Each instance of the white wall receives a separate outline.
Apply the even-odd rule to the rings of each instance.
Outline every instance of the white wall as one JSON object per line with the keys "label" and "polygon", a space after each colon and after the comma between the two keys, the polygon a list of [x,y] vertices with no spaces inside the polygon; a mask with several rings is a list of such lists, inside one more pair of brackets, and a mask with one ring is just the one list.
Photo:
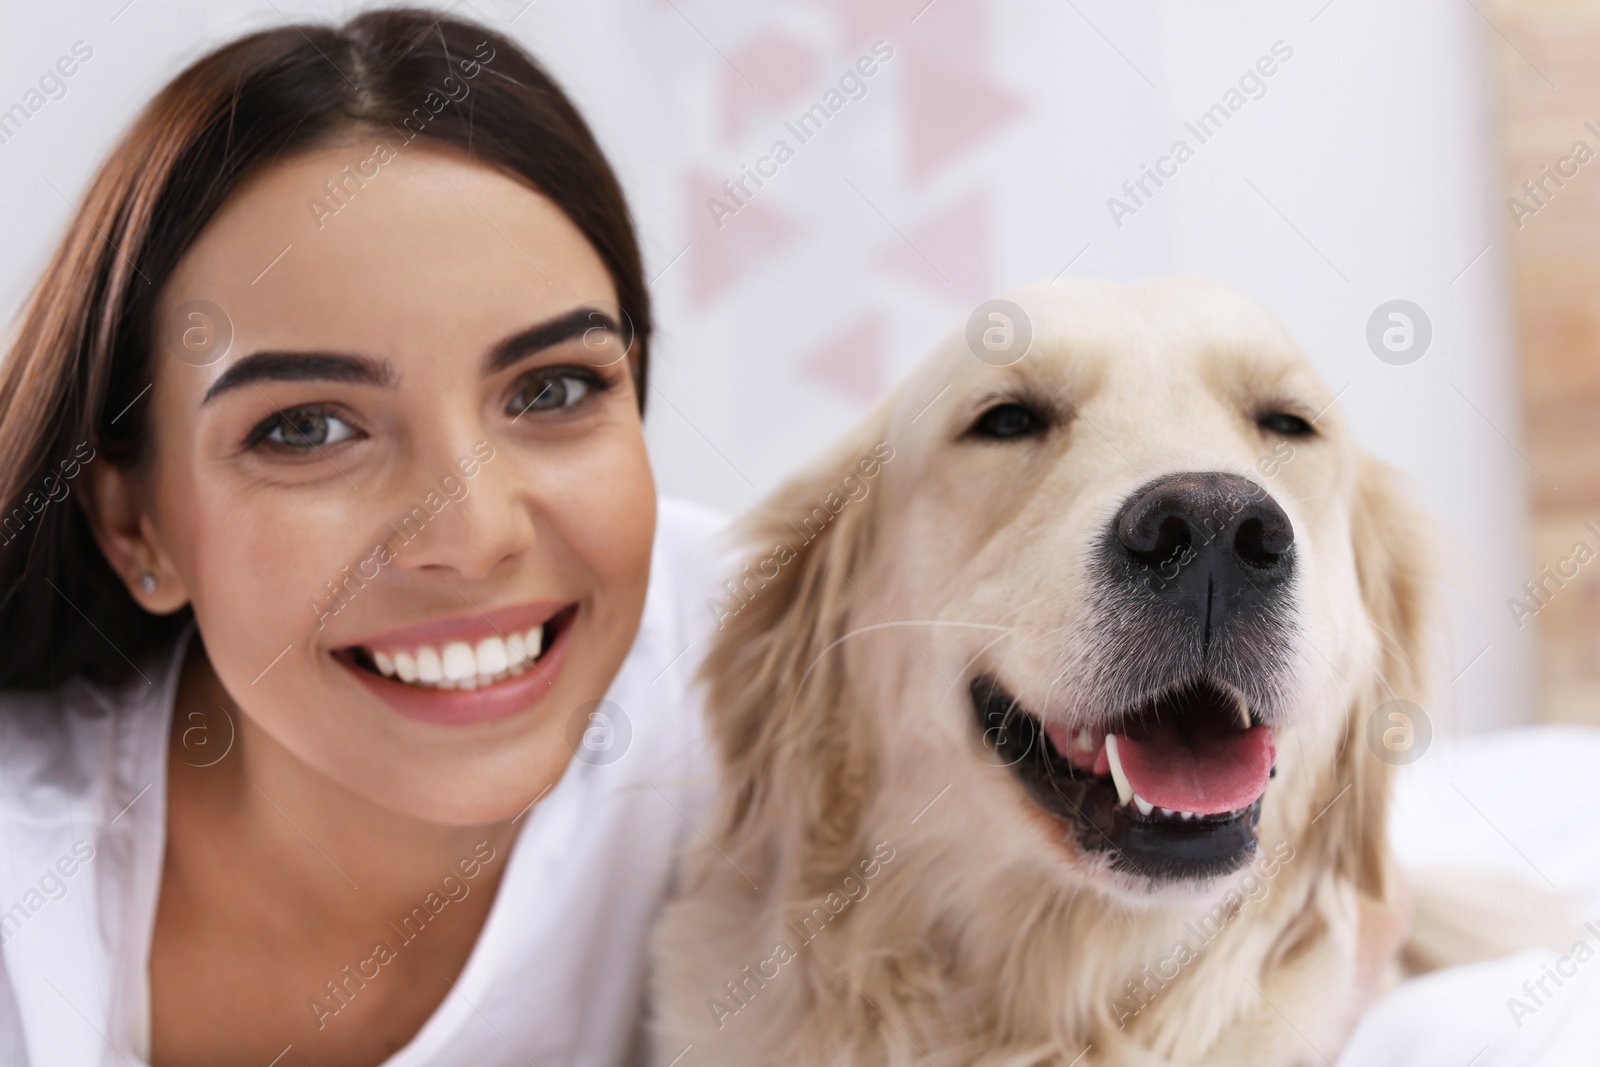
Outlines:
{"label": "white wall", "polygon": [[[845,428],[933,342],[986,297],[1024,282],[1066,275],[1129,280],[1167,272],[1211,275],[1255,295],[1282,317],[1341,396],[1363,443],[1415,477],[1422,502],[1445,527],[1454,642],[1446,682],[1487,648],[1449,693],[1468,729],[1529,716],[1531,646],[1508,625],[1503,602],[1525,579],[1524,483],[1534,475],[1507,440],[1521,439],[1485,92],[1484,27],[1473,6],[1450,0],[1362,0],[1129,4],[1115,0],[673,0],[481,0],[458,9],[512,31],[573,91],[621,172],[640,222],[659,307],[658,390],[650,399],[650,437],[665,490],[730,508],[744,507]],[[281,24],[281,16],[336,19],[355,5],[171,0],[108,0],[73,6],[18,5],[0,17],[0,107],[9,106],[76,39],[91,43],[95,57],[0,152],[0,203],[7,205],[0,261],[0,310],[9,316],[44,261],[108,142],[152,91],[201,50],[247,29]],[[1105,201],[1186,133],[1182,125],[1214,103],[1278,40],[1294,53],[1145,206],[1116,226]],[[1364,340],[1368,315],[1393,297],[1422,305],[1435,329],[1429,353],[1409,367],[1380,363]],[[813,141],[800,146],[783,125],[813,103],[878,39],[895,53]],[[719,230],[704,201],[783,136],[796,154]]]}

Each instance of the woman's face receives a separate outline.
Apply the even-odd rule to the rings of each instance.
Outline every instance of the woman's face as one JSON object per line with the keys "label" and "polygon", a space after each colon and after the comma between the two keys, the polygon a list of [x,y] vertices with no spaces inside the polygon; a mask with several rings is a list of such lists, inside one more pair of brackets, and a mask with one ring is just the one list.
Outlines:
{"label": "woman's face", "polygon": [[413,141],[379,164],[368,136],[277,163],[236,192],[188,252],[160,296],[149,419],[150,453],[138,489],[157,551],[193,607],[212,669],[250,722],[299,759],[375,803],[438,823],[484,822],[513,816],[561,772],[571,754],[568,724],[604,693],[634,640],[646,590],[656,500],[626,350],[630,335],[605,266],[578,228],[542,194],[449,150]]}

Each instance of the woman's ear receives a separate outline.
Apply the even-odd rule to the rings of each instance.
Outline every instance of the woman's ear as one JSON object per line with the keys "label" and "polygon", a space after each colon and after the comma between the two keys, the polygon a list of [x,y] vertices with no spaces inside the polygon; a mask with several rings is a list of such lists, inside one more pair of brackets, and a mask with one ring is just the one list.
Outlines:
{"label": "woman's ear", "polygon": [[189,603],[189,595],[151,519],[143,488],[135,470],[103,461],[87,470],[88,494],[82,504],[92,532],[110,565],[122,579],[135,601],[149,613],[163,615],[177,611]]}

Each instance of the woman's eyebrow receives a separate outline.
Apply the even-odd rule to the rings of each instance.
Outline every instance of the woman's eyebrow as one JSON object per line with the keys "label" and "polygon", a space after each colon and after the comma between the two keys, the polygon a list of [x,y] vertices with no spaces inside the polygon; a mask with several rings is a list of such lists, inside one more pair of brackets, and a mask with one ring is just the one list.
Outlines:
{"label": "woman's eyebrow", "polygon": [[243,358],[233,364],[210,386],[201,402],[202,407],[221,394],[260,381],[329,381],[380,386],[390,386],[396,378],[388,361],[360,356],[325,353],[259,352]]}
{"label": "woman's eyebrow", "polygon": [[592,307],[579,307],[558,317],[532,327],[503,340],[491,350],[485,362],[484,374],[492,374],[536,352],[582,335],[594,328],[620,335],[618,324],[609,314]]}

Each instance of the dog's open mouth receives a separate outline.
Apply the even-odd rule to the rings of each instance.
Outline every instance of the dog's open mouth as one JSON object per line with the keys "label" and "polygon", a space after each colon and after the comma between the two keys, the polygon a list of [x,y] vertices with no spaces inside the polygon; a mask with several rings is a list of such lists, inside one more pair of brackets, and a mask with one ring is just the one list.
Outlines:
{"label": "dog's open mouth", "polygon": [[1271,729],[1260,723],[1236,691],[1201,677],[1167,689],[1100,724],[1072,729],[1042,721],[1027,710],[991,675],[975,677],[969,690],[986,747],[1017,776],[1037,804],[1075,827],[1079,843],[1087,850],[1109,852],[1114,867],[1160,880],[1210,877],[1234,871],[1254,852],[1262,799],[1274,771],[1275,751]]}

